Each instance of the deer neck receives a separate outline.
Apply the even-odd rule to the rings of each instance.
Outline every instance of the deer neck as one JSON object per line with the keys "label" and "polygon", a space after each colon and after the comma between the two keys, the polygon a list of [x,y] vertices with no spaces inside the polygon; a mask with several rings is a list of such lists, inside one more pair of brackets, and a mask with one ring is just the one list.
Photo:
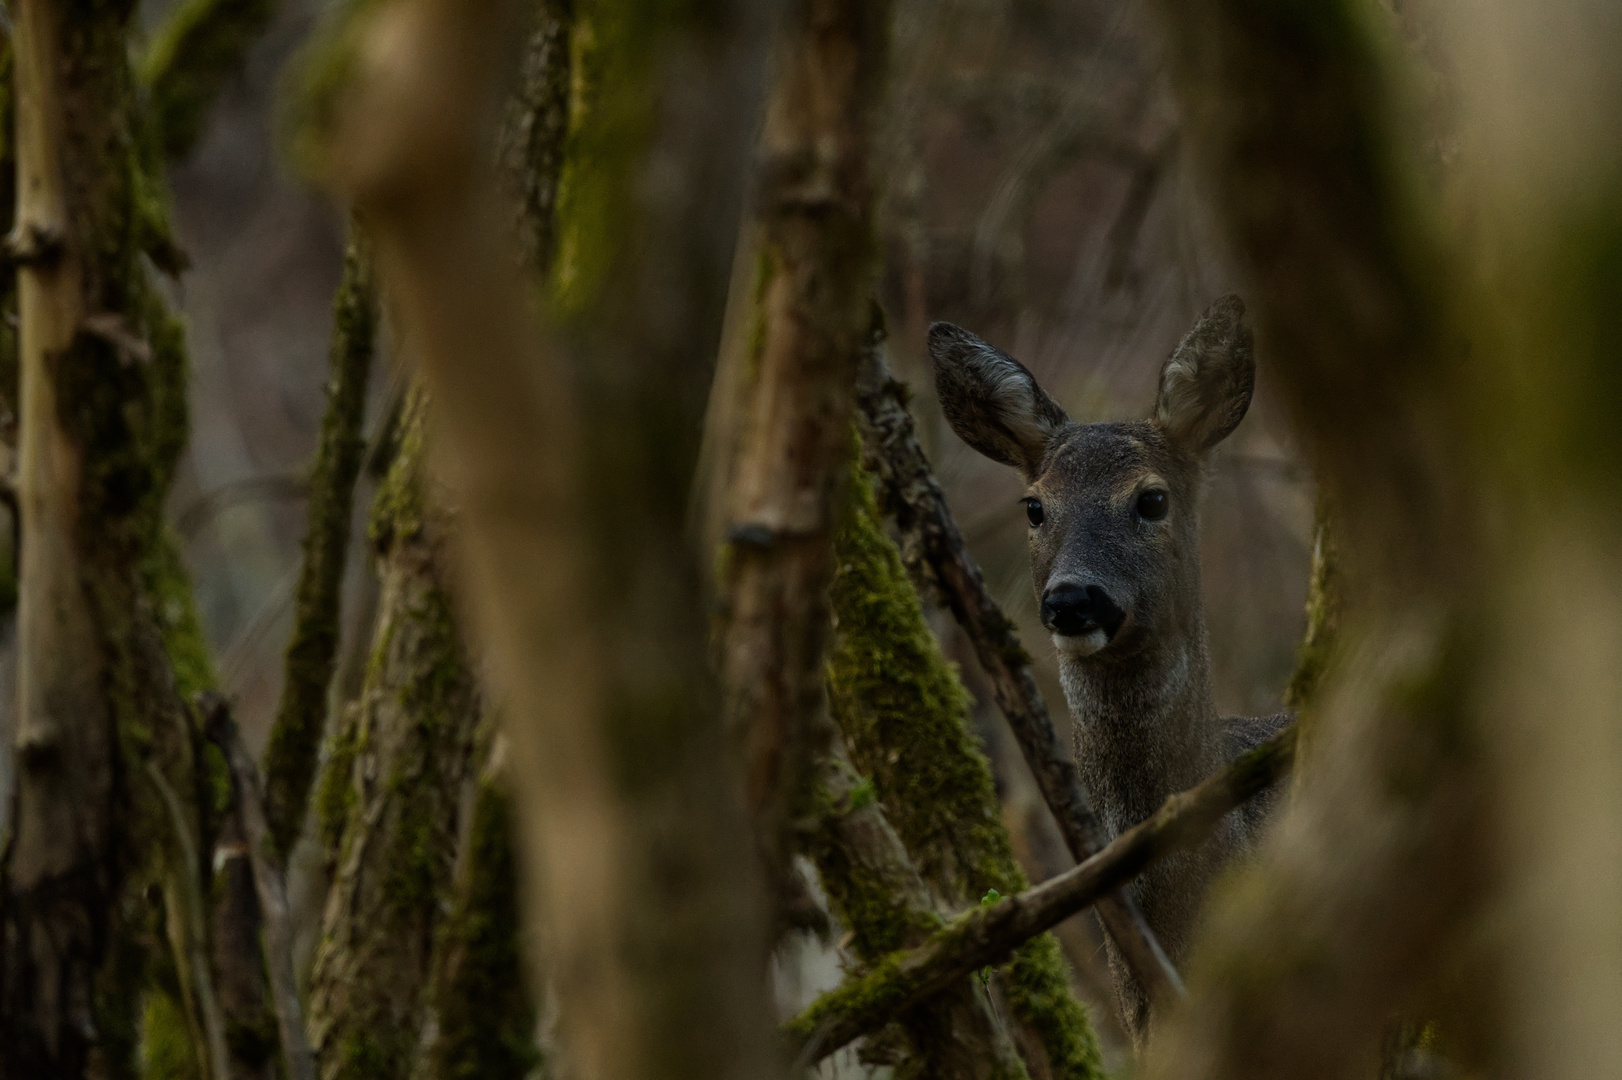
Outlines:
{"label": "deer neck", "polygon": [[1061,655],[1061,680],[1074,722],[1077,763],[1101,817],[1115,834],[1150,816],[1169,795],[1193,786],[1220,767],[1225,757],[1220,722],[1213,703],[1207,643],[1202,619],[1197,619],[1194,631],[1123,662]]}

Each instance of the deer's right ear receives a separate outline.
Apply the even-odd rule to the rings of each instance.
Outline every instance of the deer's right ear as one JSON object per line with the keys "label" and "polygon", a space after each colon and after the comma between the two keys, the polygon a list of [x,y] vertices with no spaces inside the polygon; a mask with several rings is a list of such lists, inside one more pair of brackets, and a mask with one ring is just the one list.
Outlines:
{"label": "deer's right ear", "polygon": [[1213,303],[1175,349],[1162,368],[1153,419],[1170,439],[1201,455],[1230,434],[1243,418],[1251,401],[1255,374],[1252,335],[1244,320],[1244,305],[1237,296],[1227,295]]}
{"label": "deer's right ear", "polygon": [[1045,393],[1028,370],[1016,360],[959,327],[946,323],[935,323],[928,333],[928,348],[933,361],[937,392],[945,415],[952,428],[967,444],[994,460],[1020,469],[1029,477],[1037,472],[1049,439],[1070,420],[1060,406]]}

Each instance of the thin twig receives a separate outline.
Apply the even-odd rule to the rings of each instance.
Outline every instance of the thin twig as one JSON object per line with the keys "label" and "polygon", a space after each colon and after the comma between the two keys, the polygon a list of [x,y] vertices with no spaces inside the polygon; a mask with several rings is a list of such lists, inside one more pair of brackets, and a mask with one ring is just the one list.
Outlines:
{"label": "thin twig", "polygon": [[890,955],[826,994],[785,1027],[795,1060],[814,1063],[855,1039],[879,1029],[894,1016],[976,970],[1002,962],[1019,945],[1122,887],[1159,859],[1202,844],[1225,815],[1279,780],[1293,763],[1297,727],[1293,724],[1242,756],[1221,772],[1187,791],[1170,796],[1153,816],[1114,839],[1102,850],[1074,868],[1016,896],[966,912],[919,947]]}
{"label": "thin twig", "polygon": [[251,476],[227,482],[204,493],[188,504],[175,518],[175,528],[185,539],[190,539],[222,512],[241,503],[259,500],[302,500],[309,495],[309,479],[304,475],[293,472]]}
{"label": "thin twig", "polygon": [[195,985],[198,1007],[202,1013],[210,1070],[215,1080],[229,1080],[230,1074],[224,1019],[214,989],[211,969],[202,944],[207,938],[206,919],[197,848],[180,799],[159,768],[149,759],[143,764],[168,811],[180,851],[180,860],[183,865],[180,880],[185,896],[185,911],[180,915],[184,930],[183,951]]}
{"label": "thin twig", "polygon": [[256,766],[240,736],[224,698],[210,692],[198,703],[206,719],[206,733],[225,754],[234,782],[236,808],[247,842],[262,918],[265,958],[286,1072],[289,1080],[316,1080],[315,1062],[306,1033],[292,965],[292,932],[282,863],[276,852],[267,819]]}
{"label": "thin twig", "polygon": [[[898,526],[916,540],[916,545],[933,570],[943,596],[970,641],[1002,710],[1073,857],[1081,863],[1104,846],[1109,836],[1092,809],[1075,764],[1063,750],[1014,625],[992,597],[952,515],[914,431],[914,423],[905,406],[905,387],[890,376],[885,359],[882,331],[875,333],[864,351],[858,375],[857,398],[866,465],[884,484]],[[1155,1002],[1184,995],[1178,974],[1130,897],[1123,893],[1100,902],[1099,915],[1137,981]]]}

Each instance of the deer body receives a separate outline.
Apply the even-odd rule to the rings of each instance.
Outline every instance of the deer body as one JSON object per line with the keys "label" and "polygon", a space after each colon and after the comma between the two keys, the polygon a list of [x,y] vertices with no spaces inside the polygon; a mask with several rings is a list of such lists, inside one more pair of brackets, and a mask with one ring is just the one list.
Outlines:
{"label": "deer body", "polygon": [[[1115,834],[1149,817],[1169,795],[1193,786],[1283,725],[1287,717],[1222,719],[1213,702],[1198,561],[1198,505],[1207,453],[1236,427],[1249,405],[1255,370],[1239,299],[1228,296],[1211,307],[1165,363],[1151,419],[1082,425],[1072,421],[1018,362],[955,326],[936,324],[929,339],[942,406],[955,431],[976,450],[1020,470],[1026,479],[1032,570],[1043,621],[1058,649],[1062,684],[1074,720],[1076,759],[1100,817]],[[1267,809],[1262,803],[1230,816],[1203,846],[1155,864],[1131,886],[1150,926],[1174,962],[1185,959],[1208,886],[1227,861],[1248,844]],[[1145,1031],[1149,1005],[1111,946],[1110,955],[1123,1011],[1135,1034]]]}

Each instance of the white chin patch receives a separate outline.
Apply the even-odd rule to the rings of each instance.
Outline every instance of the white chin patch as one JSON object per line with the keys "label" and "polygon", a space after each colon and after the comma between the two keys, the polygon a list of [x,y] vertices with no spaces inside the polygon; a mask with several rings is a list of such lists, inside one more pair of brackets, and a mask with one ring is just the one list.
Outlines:
{"label": "white chin patch", "polygon": [[1102,629],[1096,629],[1084,635],[1069,636],[1053,634],[1052,639],[1060,653],[1078,657],[1091,656],[1104,648],[1108,643],[1108,637]]}

